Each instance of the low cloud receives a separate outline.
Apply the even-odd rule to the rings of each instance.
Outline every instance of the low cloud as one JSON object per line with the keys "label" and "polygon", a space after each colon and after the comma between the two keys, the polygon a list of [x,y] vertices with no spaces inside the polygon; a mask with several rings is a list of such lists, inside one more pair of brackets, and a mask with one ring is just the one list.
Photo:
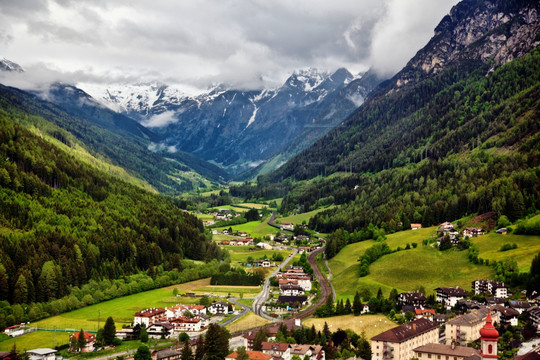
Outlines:
{"label": "low cloud", "polygon": [[165,112],[151,116],[148,120],[146,120],[142,123],[144,126],[152,128],[153,127],[163,127],[169,125],[169,124],[178,122],[178,120],[175,116],[175,112],[173,111],[165,111]]}

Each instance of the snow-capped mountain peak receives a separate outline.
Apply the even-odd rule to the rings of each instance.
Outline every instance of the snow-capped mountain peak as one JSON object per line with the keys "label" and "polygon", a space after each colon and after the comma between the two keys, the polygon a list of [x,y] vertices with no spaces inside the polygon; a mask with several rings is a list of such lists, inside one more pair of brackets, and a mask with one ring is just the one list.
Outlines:
{"label": "snow-capped mountain peak", "polygon": [[24,69],[19,65],[3,57],[0,61],[0,71],[19,72],[24,72]]}

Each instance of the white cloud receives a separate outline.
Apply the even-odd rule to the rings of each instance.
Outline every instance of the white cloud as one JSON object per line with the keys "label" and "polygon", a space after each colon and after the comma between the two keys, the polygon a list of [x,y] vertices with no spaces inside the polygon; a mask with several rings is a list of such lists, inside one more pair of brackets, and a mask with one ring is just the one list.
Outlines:
{"label": "white cloud", "polygon": [[173,111],[165,111],[165,112],[158,114],[154,115],[147,120],[142,123],[144,126],[152,128],[153,127],[163,127],[172,123],[176,123],[178,120],[175,116],[175,112]]}
{"label": "white cloud", "polygon": [[250,88],[279,84],[296,69],[310,67],[320,68],[331,71],[344,66],[354,72],[363,71],[373,64],[383,71],[394,71],[405,63],[431,36],[435,26],[456,0],[308,0],[248,0],[244,1],[226,0],[168,1],[80,0],[76,1],[58,0],[21,0],[16,2],[0,1],[0,43],[4,43],[2,55],[28,69],[40,64],[47,64],[54,69],[48,74],[75,83],[86,81],[107,82],[137,79],[133,82],[160,81],[171,84],[187,84],[201,88],[213,83],[226,83],[237,87]]}

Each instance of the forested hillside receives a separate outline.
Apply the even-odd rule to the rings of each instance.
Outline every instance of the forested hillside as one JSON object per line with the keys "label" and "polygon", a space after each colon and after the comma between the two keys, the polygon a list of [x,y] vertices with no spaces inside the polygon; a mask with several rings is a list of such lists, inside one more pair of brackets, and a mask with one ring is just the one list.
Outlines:
{"label": "forested hillside", "polygon": [[[404,140],[384,149],[374,149],[384,157],[398,148],[403,148],[402,154],[394,159],[389,170],[381,169],[389,166],[375,157],[366,157],[363,162],[366,167],[380,167],[381,171],[350,174],[312,181],[285,198],[282,204],[282,211],[289,211],[299,206],[308,211],[328,203],[346,204],[340,207],[317,214],[309,224],[319,231],[328,232],[341,228],[351,231],[365,227],[370,223],[383,227],[388,231],[396,231],[398,223],[420,222],[428,226],[469,214],[495,211],[497,215],[505,214],[514,221],[540,208],[540,137],[539,133],[540,103],[540,48],[498,69],[489,77],[480,76],[463,80],[439,91],[433,100],[403,121],[408,124],[416,124],[414,132],[404,134],[399,128],[380,132],[389,135],[394,131],[403,135]],[[416,144],[428,138],[431,142],[427,158],[422,147]]]}
{"label": "forested hillside", "polygon": [[[73,88],[70,92],[63,88],[56,88],[50,95],[53,99],[57,97],[63,99],[60,103],[64,110],[49,102],[41,100],[36,96],[20,90],[0,85],[0,104],[4,112],[15,118],[26,125],[40,126],[34,119],[44,119],[69,132],[82,142],[87,149],[95,156],[99,158],[103,157],[127,170],[133,175],[143,179],[153,186],[158,191],[168,194],[177,194],[191,190],[201,184],[186,180],[182,176],[183,172],[195,171],[202,175],[214,180],[223,179],[228,175],[218,167],[202,160],[193,155],[180,152],[171,152],[156,145],[153,151],[148,150],[152,139],[156,140],[157,136],[145,129],[134,121],[91,102]],[[58,132],[54,132],[53,136],[58,136]]]}
{"label": "forested hillside", "polygon": [[71,286],[79,286],[91,280],[115,279],[144,271],[153,277],[162,270],[180,269],[182,259],[210,260],[221,256],[220,250],[205,237],[201,222],[177,207],[173,200],[146,191],[98,171],[42,139],[17,122],[30,115],[5,105],[6,98],[2,97],[4,102],[0,109],[0,299],[16,303],[42,302],[60,298],[69,293]]}

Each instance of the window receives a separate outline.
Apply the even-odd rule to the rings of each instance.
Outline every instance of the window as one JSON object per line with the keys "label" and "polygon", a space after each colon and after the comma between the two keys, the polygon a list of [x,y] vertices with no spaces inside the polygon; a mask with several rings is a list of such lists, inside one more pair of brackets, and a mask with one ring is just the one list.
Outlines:
{"label": "window", "polygon": [[428,354],[428,358],[430,359],[431,358],[431,354]]}
{"label": "window", "polygon": [[490,355],[493,351],[493,347],[492,344],[489,344],[488,347],[488,352]]}

